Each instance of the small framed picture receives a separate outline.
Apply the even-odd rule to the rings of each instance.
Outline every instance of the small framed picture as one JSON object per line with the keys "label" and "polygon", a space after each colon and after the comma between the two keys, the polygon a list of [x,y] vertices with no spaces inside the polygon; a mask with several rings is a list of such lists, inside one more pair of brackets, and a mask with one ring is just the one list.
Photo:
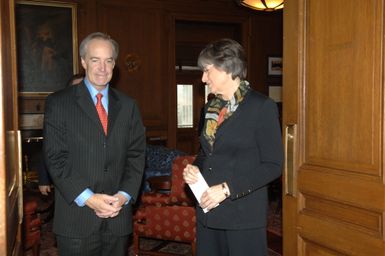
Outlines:
{"label": "small framed picture", "polygon": [[282,75],[282,57],[268,57],[268,75],[273,75],[271,76],[278,75]]}

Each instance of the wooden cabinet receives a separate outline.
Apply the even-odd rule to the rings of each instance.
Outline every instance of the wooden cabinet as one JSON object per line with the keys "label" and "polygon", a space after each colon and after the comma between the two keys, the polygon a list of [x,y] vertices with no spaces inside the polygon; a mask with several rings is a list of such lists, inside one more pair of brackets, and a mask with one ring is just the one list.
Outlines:
{"label": "wooden cabinet", "polygon": [[28,130],[39,130],[43,128],[44,113],[46,94],[32,94],[28,95],[23,95],[19,96],[19,126],[21,131]]}
{"label": "wooden cabinet", "polygon": [[36,95],[24,96],[20,96],[19,99],[19,113],[28,114],[35,114],[44,113],[45,103],[45,101],[46,95],[37,94]]}

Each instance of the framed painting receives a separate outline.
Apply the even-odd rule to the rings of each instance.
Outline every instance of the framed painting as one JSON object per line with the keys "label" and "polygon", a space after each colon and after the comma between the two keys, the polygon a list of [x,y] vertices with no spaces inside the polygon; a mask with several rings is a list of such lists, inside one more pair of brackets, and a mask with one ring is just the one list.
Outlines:
{"label": "framed painting", "polygon": [[268,57],[268,75],[282,75],[282,57]]}
{"label": "framed painting", "polygon": [[18,89],[21,96],[25,96],[39,94],[48,94],[66,87],[66,84],[73,74],[78,72],[77,28],[77,7],[76,3],[68,3],[49,1],[30,1],[17,1],[15,9],[17,48],[18,78],[19,87]]}

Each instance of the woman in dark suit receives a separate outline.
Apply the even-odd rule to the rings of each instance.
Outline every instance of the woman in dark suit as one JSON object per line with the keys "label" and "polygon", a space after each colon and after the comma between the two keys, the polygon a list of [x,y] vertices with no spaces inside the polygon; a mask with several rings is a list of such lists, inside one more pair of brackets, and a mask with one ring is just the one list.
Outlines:
{"label": "woman in dark suit", "polygon": [[[186,167],[183,174],[187,184],[197,183],[199,171],[210,186],[200,198],[200,204],[197,208],[197,255],[221,256],[226,255],[234,256],[251,255],[267,255],[266,227],[268,199],[267,187],[269,183],[281,175],[283,152],[278,114],[276,104],[269,98],[253,90],[245,79],[247,71],[244,51],[241,45],[232,39],[222,39],[208,45],[201,52],[198,59],[198,65],[203,71],[202,81],[208,85],[216,97],[206,105],[205,123],[200,137],[201,149],[194,164]],[[202,209],[209,210],[206,214]]]}

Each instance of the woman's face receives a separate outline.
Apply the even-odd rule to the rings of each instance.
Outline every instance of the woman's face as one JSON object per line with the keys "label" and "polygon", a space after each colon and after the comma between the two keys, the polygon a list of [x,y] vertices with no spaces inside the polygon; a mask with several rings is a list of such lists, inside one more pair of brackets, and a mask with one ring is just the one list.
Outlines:
{"label": "woman's face", "polygon": [[202,78],[202,82],[206,83],[209,87],[211,92],[215,94],[227,95],[226,94],[226,93],[231,87],[233,79],[232,80],[231,74],[228,74],[224,71],[215,67],[213,64],[209,64],[211,65],[208,65],[204,68]]}

